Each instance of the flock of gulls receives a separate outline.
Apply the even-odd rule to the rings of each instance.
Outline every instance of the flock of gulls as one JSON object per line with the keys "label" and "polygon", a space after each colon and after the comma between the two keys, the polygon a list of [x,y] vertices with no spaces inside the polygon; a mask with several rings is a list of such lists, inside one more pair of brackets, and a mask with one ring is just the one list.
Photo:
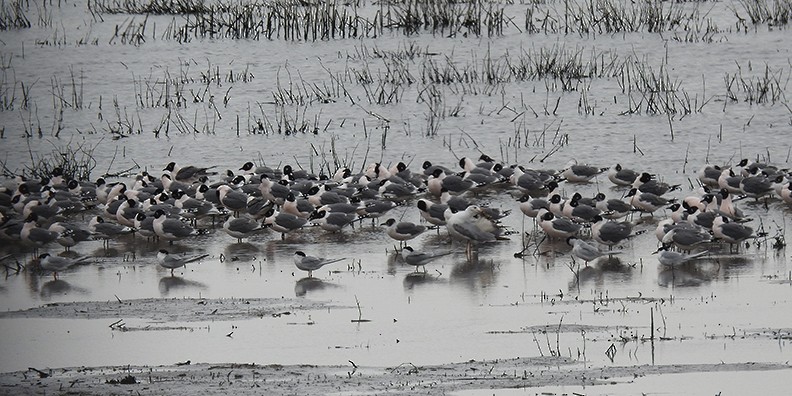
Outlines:
{"label": "flock of gulls", "polygon": [[[544,239],[567,241],[574,257],[586,262],[621,252],[616,247],[635,235],[636,217],[659,215],[655,234],[658,240],[657,259],[662,266],[677,266],[709,253],[717,243],[732,250],[758,236],[740,207],[740,199],[766,202],[775,198],[792,205],[792,172],[767,164],[744,160],[732,166],[704,165],[698,173],[698,186],[683,197],[672,195],[681,186],[664,183],[657,175],[629,169],[618,164],[605,168],[570,163],[562,170],[543,170],[499,163],[482,154],[477,161],[465,157],[451,168],[425,161],[419,170],[412,170],[402,161],[390,167],[375,162],[357,174],[344,167],[332,175],[317,175],[290,167],[272,168],[248,162],[235,171],[217,172],[212,168],[168,164],[158,177],[143,171],[128,182],[68,180],[59,167],[43,180],[9,179],[0,192],[0,244],[10,247],[21,244],[23,248],[2,250],[33,253],[33,262],[54,275],[91,257],[56,254],[52,248],[61,245],[66,252],[84,241],[102,239],[106,245],[127,234],[160,241],[154,245],[160,265],[172,271],[207,256],[171,255],[165,247],[177,241],[187,244],[209,227],[220,227],[237,242],[263,232],[277,232],[284,239],[294,232],[346,232],[364,222],[379,223],[389,237],[398,242],[402,261],[418,268],[453,251],[419,251],[406,244],[432,228],[464,247],[469,260],[481,244],[496,244],[510,234],[500,221],[512,211],[486,206],[478,197],[507,192],[523,215],[532,218]],[[615,196],[574,194],[564,197],[561,191],[575,191],[580,184],[590,183],[601,175],[612,183]],[[296,251],[293,260],[298,269],[311,273],[342,258],[327,259]],[[388,216],[398,206],[419,212],[421,220],[415,223]],[[2,260],[15,256],[10,252]]]}

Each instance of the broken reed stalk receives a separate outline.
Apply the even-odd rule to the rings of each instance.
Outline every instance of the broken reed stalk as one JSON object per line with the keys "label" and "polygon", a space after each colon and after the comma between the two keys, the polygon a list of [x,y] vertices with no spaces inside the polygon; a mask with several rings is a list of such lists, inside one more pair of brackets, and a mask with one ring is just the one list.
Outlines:
{"label": "broken reed stalk", "polygon": [[654,341],[653,340],[655,339],[654,332],[654,322],[653,307],[650,307],[650,340]]}
{"label": "broken reed stalk", "polygon": [[357,308],[359,313],[359,315],[358,319],[352,319],[351,322],[356,323],[370,322],[370,320],[366,319],[362,319],[362,310],[357,295],[354,295],[355,299]]}

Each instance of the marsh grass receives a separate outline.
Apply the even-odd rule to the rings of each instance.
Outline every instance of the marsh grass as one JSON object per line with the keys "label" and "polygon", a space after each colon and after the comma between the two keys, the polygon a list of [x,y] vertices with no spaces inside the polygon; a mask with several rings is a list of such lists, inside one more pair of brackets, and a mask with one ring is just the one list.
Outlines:
{"label": "marsh grass", "polygon": [[113,37],[109,41],[110,44],[114,44],[118,43],[128,45],[140,46],[146,42],[146,32],[148,20],[148,15],[146,15],[139,23],[134,17],[126,20],[121,24],[115,26]]}
{"label": "marsh grass", "polygon": [[424,32],[446,36],[502,36],[505,27],[510,24],[514,26],[505,16],[505,8],[497,2],[482,0],[459,1],[439,0],[410,0],[402,2],[383,2],[372,12],[363,15],[359,2],[344,3],[336,1],[305,2],[292,0],[259,2],[218,2],[210,4],[197,0],[175,1],[152,0],[148,2],[95,0],[88,4],[93,13],[115,13],[179,15],[183,16],[182,20],[174,19],[162,37],[183,42],[202,38],[261,39],[281,39],[291,41],[312,41],[353,38],[376,38],[387,32],[399,32],[408,36]]}
{"label": "marsh grass", "polygon": [[655,0],[632,2],[617,0],[584,0],[580,1],[566,1],[551,5],[532,4],[525,10],[524,31],[531,34],[566,34],[575,33],[582,35],[638,32],[661,33],[678,30],[700,32],[704,29],[720,30],[710,21],[702,23],[705,18],[696,7],[685,7],[679,2],[670,2]]}
{"label": "marsh grass", "polygon": [[369,21],[359,16],[356,8],[335,2],[304,3],[295,1],[273,1],[275,2],[229,3],[222,3],[195,10],[189,13],[180,13],[173,10],[167,14],[183,14],[183,21],[174,20],[163,35],[163,39],[172,39],[183,43],[193,39],[212,38],[247,39],[280,39],[294,41],[310,41],[377,36],[381,30],[377,31],[374,21]]}
{"label": "marsh grass", "polygon": [[24,81],[17,81],[12,78],[13,71],[10,65],[10,59],[8,64],[4,63],[0,77],[0,111],[29,110],[31,101],[30,93],[32,88],[35,83],[26,85]]}
{"label": "marsh grass", "polygon": [[561,84],[551,84],[547,86],[566,91],[576,89],[578,80],[607,77],[616,77],[623,72],[625,61],[609,50],[603,51],[594,49],[588,54],[581,48],[569,49],[563,45],[557,44],[549,48],[523,49],[514,54],[508,51],[500,55],[493,55],[488,49],[482,56],[476,53],[471,53],[466,57],[439,56],[427,51],[423,57],[377,57],[365,60],[362,58],[373,53],[366,51],[356,51],[354,57],[362,63],[360,66],[348,66],[343,75],[352,75],[347,81],[362,85],[380,84],[409,85],[416,83],[452,86],[456,92],[467,94],[492,93],[481,85],[498,86],[502,84],[527,81],[558,80]]}
{"label": "marsh grass", "polygon": [[222,8],[222,6],[217,4],[210,4],[204,0],[149,0],[145,1],[125,0],[90,0],[86,3],[88,8],[92,13],[105,14],[140,14],[165,15],[188,14],[202,13],[209,12],[212,7]]}
{"label": "marsh grass", "polygon": [[399,41],[396,49],[391,50],[379,47],[376,43],[368,44],[363,43],[355,46],[353,50],[345,53],[339,53],[339,58],[345,57],[350,60],[387,59],[414,60],[428,56],[436,55],[439,53],[429,51],[429,47],[421,47],[418,42],[411,40]]}
{"label": "marsh grass", "polygon": [[31,27],[31,23],[27,13],[30,4],[22,0],[8,1],[10,2],[3,1],[0,5],[0,30],[22,29]]}
{"label": "marsh grass", "polygon": [[[546,46],[493,51],[489,46],[464,54],[436,52],[412,39],[404,39],[396,47],[384,48],[376,41],[359,44],[349,51],[338,51],[339,62],[329,68],[318,60],[326,75],[307,77],[287,63],[279,68],[272,90],[248,105],[232,103],[239,85],[255,81],[250,67],[182,61],[178,70],[161,69],[132,77],[135,108],[125,108],[124,101],[114,97],[109,119],[99,112],[100,125],[92,129],[111,132],[113,139],[152,130],[155,135],[174,133],[213,133],[226,127],[251,134],[271,135],[318,134],[334,125],[321,115],[334,113],[324,105],[346,104],[363,111],[362,118],[386,120],[384,108],[406,102],[418,103],[419,133],[433,137],[443,132],[445,119],[477,112],[467,104],[478,98],[510,95],[510,84],[529,82],[528,89],[544,91],[544,103],[537,101],[515,105],[503,99],[503,108],[512,112],[515,131],[526,131],[525,118],[515,122],[518,113],[559,117],[570,111],[587,116],[602,115],[614,107],[597,93],[601,84],[617,84],[622,94],[612,97],[618,114],[634,114],[682,116],[700,111],[710,98],[690,92],[687,83],[677,78],[665,59],[658,63],[633,55],[619,55],[615,50],[568,46],[559,42]],[[720,31],[697,6],[651,0],[634,3],[614,0],[548,1],[529,1],[526,26],[504,16],[504,8],[514,4],[489,1],[416,0],[378,3],[373,7],[363,7],[361,2],[299,1],[91,0],[88,7],[96,13],[132,14],[116,24],[110,44],[141,45],[157,37],[148,15],[175,15],[161,37],[182,42],[194,39],[277,39],[308,41],[403,35],[431,34],[445,37],[499,35],[509,27],[526,33],[605,34],[636,32],[673,33],[671,40],[712,40]],[[727,99],[754,103],[774,103],[785,100],[786,75],[768,68],[763,76],[743,77],[742,71],[725,77]],[[90,101],[83,98],[83,74],[71,70],[71,78],[53,77],[51,81],[53,112],[43,117],[48,125],[52,119],[52,135],[57,136],[63,128],[64,109],[82,110]],[[26,136],[43,135],[42,123],[30,99],[31,84],[12,81],[7,73],[0,82],[0,111],[26,109],[22,116]],[[501,113],[500,109],[483,110],[480,104],[479,114]],[[53,42],[66,42],[61,33]],[[570,98],[568,92],[577,92],[577,98]],[[146,109],[158,109],[152,117]]]}
{"label": "marsh grass", "polygon": [[61,108],[83,109],[84,105],[84,89],[85,75],[81,69],[78,75],[70,65],[69,70],[69,77],[67,81],[64,81],[56,75],[51,76],[51,88],[53,105],[53,109],[57,110]]}
{"label": "marsh grass", "polygon": [[133,86],[135,98],[135,102],[138,108],[183,107],[187,107],[187,99],[185,86],[188,82],[178,76],[171,75],[169,71],[165,69],[164,76],[159,77],[147,76],[132,76]]}
{"label": "marsh grass", "polygon": [[[172,20],[160,38],[182,42],[210,38],[301,41],[305,42],[357,38],[374,38],[394,33],[410,36],[426,33],[444,37],[497,37],[512,32],[532,34],[576,34],[583,35],[639,32],[660,33],[673,32],[674,39],[687,42],[712,41],[717,33],[722,32],[703,11],[677,2],[655,0],[628,2],[620,0],[589,0],[554,2],[533,1],[526,9],[523,22],[507,15],[507,7],[516,7],[512,3],[489,0],[430,0],[384,1],[365,8],[361,2],[275,0],[264,1],[146,0],[89,0],[87,9],[99,20],[103,14],[157,15],[173,15]],[[115,31],[126,33],[127,39],[114,42],[139,45],[144,34],[142,24],[133,24],[128,20]],[[788,20],[788,0],[774,0],[778,6],[769,11],[750,11],[764,19],[769,13],[776,23]],[[753,6],[751,10],[764,8]]]}
{"label": "marsh grass", "polygon": [[455,36],[459,34],[481,36],[479,35],[496,36],[502,35],[507,22],[504,13],[504,9],[499,3],[483,0],[456,1],[446,0],[408,0],[403,2],[394,2],[389,5],[386,15],[387,26],[397,28],[405,34],[410,35],[426,31],[439,35]]}
{"label": "marsh grass", "polygon": [[[743,74],[743,67],[737,64],[737,70],[734,74],[726,73],[724,77],[724,81],[726,86],[726,97],[733,102],[743,101],[752,104],[775,104],[778,102],[786,103],[785,89],[788,85],[790,77],[792,77],[792,70],[787,71],[785,76],[785,69],[774,70],[769,65],[765,65],[763,72],[759,72],[757,75],[747,76]],[[750,73],[752,69],[750,62],[747,67],[746,74]]]}
{"label": "marsh grass", "polygon": [[[334,102],[343,96],[343,90],[336,79],[331,79],[321,82],[310,82],[304,79],[298,69],[294,72],[296,76],[292,75],[292,70],[288,67],[279,68],[276,77],[275,88],[272,92],[273,99],[272,103],[279,106],[294,105],[304,106],[309,104],[322,103],[324,104]],[[283,73],[286,77],[281,77]]]}
{"label": "marsh grass", "polygon": [[46,153],[34,152],[30,147],[28,150],[30,162],[24,165],[23,169],[11,169],[7,163],[1,163],[5,177],[12,177],[19,175],[34,179],[40,179],[51,176],[55,168],[60,168],[65,179],[75,179],[81,181],[91,180],[91,173],[97,165],[93,152],[98,146],[100,141],[94,145],[84,142],[71,141],[59,146],[50,141],[53,149]]}
{"label": "marsh grass", "polygon": [[792,17],[792,0],[738,0],[737,2],[746,16],[744,16],[736,7],[732,8],[733,13],[738,19],[738,24],[742,24],[747,29],[747,22],[753,25],[763,24],[776,25],[787,25]]}
{"label": "marsh grass", "polygon": [[249,133],[253,134],[272,135],[279,134],[288,136],[302,134],[319,134],[320,131],[325,131],[332,121],[323,122],[321,118],[321,111],[314,114],[308,112],[308,106],[297,106],[293,109],[283,106],[275,106],[274,109],[262,103],[257,103],[260,113],[259,115],[250,114],[248,122],[249,128]]}
{"label": "marsh grass", "polygon": [[678,115],[686,115],[696,111],[700,111],[701,107],[695,106],[697,98],[692,97],[683,87],[683,82],[670,74],[668,64],[664,61],[656,68],[646,60],[633,57],[629,62],[625,63],[623,72],[618,79],[619,87],[627,97],[628,107],[623,114]]}

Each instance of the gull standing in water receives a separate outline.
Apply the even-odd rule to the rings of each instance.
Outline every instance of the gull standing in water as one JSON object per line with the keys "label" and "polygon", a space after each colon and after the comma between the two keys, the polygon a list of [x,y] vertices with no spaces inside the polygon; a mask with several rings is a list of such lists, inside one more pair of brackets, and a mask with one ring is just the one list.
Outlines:
{"label": "gull standing in water", "polygon": [[227,220],[224,222],[223,227],[226,233],[232,237],[237,239],[238,243],[241,243],[243,239],[248,237],[264,229],[264,226],[260,224],[254,219],[248,216],[243,216],[239,217],[229,216]]}
{"label": "gull standing in water", "polygon": [[67,251],[78,243],[89,240],[93,234],[88,229],[74,223],[62,222],[53,222],[48,228],[49,231],[53,231],[58,233],[58,238],[55,240]]}
{"label": "gull standing in water", "polygon": [[280,212],[271,207],[267,213],[266,217],[263,224],[266,227],[271,227],[274,231],[282,233],[281,234],[282,239],[285,239],[286,233],[302,228],[308,223],[307,219],[298,216],[290,213]]}
{"label": "gull standing in water", "polygon": [[702,185],[709,187],[718,187],[718,179],[720,178],[722,171],[721,167],[717,165],[705,164],[699,171],[697,176]]}
{"label": "gull standing in water", "polygon": [[162,209],[155,211],[153,223],[153,229],[156,235],[161,238],[167,240],[168,240],[171,245],[176,240],[180,240],[190,236],[198,235],[198,231],[189,225],[175,218],[168,218]]}
{"label": "gull standing in water", "polygon": [[640,193],[637,188],[633,187],[625,197],[630,197],[630,204],[639,211],[648,213],[653,216],[654,212],[669,205],[671,201],[652,193],[646,192]]}
{"label": "gull standing in water", "polygon": [[345,258],[329,259],[306,255],[303,251],[296,251],[294,254],[294,262],[297,268],[304,271],[308,271],[308,277],[312,277],[312,272],[319,269],[324,266],[330,264],[341,261],[347,259]]}
{"label": "gull standing in water", "polygon": [[632,212],[632,205],[620,199],[610,198],[612,199],[607,199],[604,193],[599,193],[593,198],[596,202],[596,207],[601,210],[601,217],[612,220],[619,219],[625,217]]}
{"label": "gull standing in water", "polygon": [[20,232],[20,237],[23,242],[33,247],[37,250],[47,244],[56,240],[61,235],[57,232],[48,230],[44,228],[38,227],[38,216],[34,213],[30,213],[26,218]]}
{"label": "gull standing in water", "polygon": [[92,232],[94,237],[104,240],[105,248],[109,244],[109,240],[121,235],[133,232],[132,228],[113,223],[108,223],[100,216],[93,216],[89,222],[88,229]]}
{"label": "gull standing in water", "polygon": [[418,225],[411,222],[398,222],[393,218],[389,218],[383,225],[387,226],[386,232],[390,237],[403,243],[408,240],[413,239],[427,230],[427,227],[422,225]]}
{"label": "gull standing in water", "polygon": [[691,228],[683,227],[674,227],[665,234],[662,241],[663,245],[674,245],[682,251],[690,251],[700,245],[711,242],[711,235],[698,227]]}
{"label": "gull standing in water", "polygon": [[539,225],[548,237],[552,238],[563,239],[576,235],[582,227],[581,225],[575,223],[568,219],[561,217],[557,217],[545,209],[540,209],[538,218],[539,220]]}
{"label": "gull standing in water", "polygon": [[648,173],[644,172],[637,178],[633,184],[633,187],[638,189],[639,192],[644,193],[649,193],[660,196],[670,191],[680,188],[680,185],[672,185],[654,180],[654,176]]}
{"label": "gull standing in water", "polygon": [[445,213],[446,222],[446,226],[450,236],[454,239],[466,241],[466,253],[469,259],[472,257],[474,246],[480,243],[495,242],[501,234],[501,229],[495,222],[488,218],[482,213],[482,209],[476,205],[471,205],[462,211],[454,213],[452,209],[447,209]]}
{"label": "gull standing in water", "polygon": [[162,170],[170,172],[174,180],[185,182],[195,182],[200,176],[216,175],[216,172],[209,172],[210,169],[215,167],[209,167],[201,168],[190,165],[183,167],[179,167],[175,162],[171,162]]}
{"label": "gull standing in water", "polygon": [[434,203],[426,199],[419,199],[417,203],[418,208],[422,217],[430,223],[434,225],[446,225],[445,214],[445,210],[448,209],[448,205],[442,204]]}
{"label": "gull standing in water", "polygon": [[725,216],[718,216],[713,220],[712,231],[715,238],[722,240],[730,244],[730,251],[732,246],[737,245],[737,249],[739,250],[739,244],[748,239],[754,237],[753,230],[752,228],[744,225],[732,222]]}
{"label": "gull standing in water", "polygon": [[599,174],[608,170],[610,168],[601,168],[585,165],[578,165],[574,160],[561,172],[561,176],[569,182],[576,183],[585,183],[590,181]]}
{"label": "gull standing in water", "polygon": [[520,211],[526,216],[533,218],[537,217],[540,209],[545,209],[549,210],[550,203],[544,198],[533,198],[528,195],[523,195],[518,199]]}
{"label": "gull standing in water", "polygon": [[610,248],[624,240],[633,236],[632,231],[632,223],[625,221],[620,222],[614,221],[608,221],[599,216],[595,216],[591,229],[592,237],[597,241],[608,246]]}
{"label": "gull standing in water", "polygon": [[610,181],[614,184],[618,186],[631,186],[634,182],[639,176],[639,173],[633,170],[624,168],[618,163],[609,169],[608,173],[608,177]]}
{"label": "gull standing in water", "polygon": [[747,196],[753,198],[758,201],[758,199],[774,191],[774,187],[773,180],[764,176],[750,176],[743,178],[740,182],[740,190]]}
{"label": "gull standing in water", "polygon": [[218,198],[221,204],[228,210],[236,213],[237,214],[247,208],[248,195],[238,190],[233,190],[229,185],[220,185],[217,189]]}

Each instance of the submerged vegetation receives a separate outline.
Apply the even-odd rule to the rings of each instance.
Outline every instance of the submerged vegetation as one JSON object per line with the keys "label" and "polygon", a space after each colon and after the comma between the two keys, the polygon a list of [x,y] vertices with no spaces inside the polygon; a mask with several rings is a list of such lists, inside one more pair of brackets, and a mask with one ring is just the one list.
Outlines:
{"label": "submerged vegetation", "polygon": [[[656,0],[629,2],[618,0],[545,1],[520,4],[490,0],[470,0],[466,1],[434,0],[385,1],[368,4],[362,0],[352,2],[276,0],[231,1],[183,0],[87,0],[88,10],[99,19],[105,14],[152,15],[174,15],[160,39],[183,42],[208,38],[307,41],[353,38],[374,38],[389,34],[398,33],[408,36],[424,33],[445,37],[468,36],[500,36],[507,33],[592,35],[636,32],[673,33],[676,40],[710,42],[716,33],[729,33],[729,28],[717,26],[709,14],[711,6],[700,6],[700,2],[671,2]],[[749,23],[753,26],[761,24],[786,25],[792,12],[792,2],[788,0],[739,0],[732,10],[737,21],[733,25],[736,30],[747,29]],[[521,15],[521,21],[506,15]],[[524,8],[522,15],[513,11]]]}
{"label": "submerged vegetation", "polygon": [[31,23],[27,16],[21,0],[9,2],[2,1],[4,2],[0,5],[0,30],[16,29],[21,28],[30,28]]}
{"label": "submerged vegetation", "polygon": [[[752,25],[765,24],[779,26],[788,24],[792,18],[792,0],[737,0],[743,10],[739,11],[735,9],[734,13],[739,19],[741,23],[747,23],[749,20]],[[747,14],[747,17],[743,17],[743,13]]]}
{"label": "submerged vegetation", "polygon": [[[178,66],[157,65],[144,72],[124,66],[112,73],[126,81],[124,88],[107,92],[96,88],[93,74],[73,65],[34,79],[20,78],[14,69],[19,61],[7,53],[0,53],[0,114],[6,114],[0,135],[59,136],[64,129],[83,134],[108,134],[114,139],[151,132],[155,136],[231,131],[236,134],[282,135],[336,133],[352,122],[382,132],[382,148],[387,144],[386,131],[396,129],[432,137],[449,130],[463,132],[459,120],[476,116],[491,117],[516,132],[508,144],[528,141],[529,118],[576,116],[632,115],[665,116],[673,137],[673,122],[691,114],[732,105],[787,106],[792,63],[757,66],[738,62],[734,71],[691,78],[688,70],[679,70],[669,58],[669,45],[720,45],[760,29],[786,29],[792,7],[791,0],[737,0],[722,5],[707,1],[529,0],[516,2],[491,0],[325,1],[268,0],[87,0],[82,4],[90,17],[77,35],[51,23],[64,4],[56,3],[4,2],[0,11],[0,29],[40,28],[45,33],[34,38],[39,47],[124,46],[174,45],[187,47],[206,42],[239,42],[257,48],[297,43],[308,46],[331,41],[343,43],[335,58],[316,58],[309,72],[286,61],[264,59],[259,63],[226,63],[195,57],[180,58]],[[602,45],[595,41],[604,36],[629,38],[635,33],[664,47],[665,55]],[[474,49],[457,50],[446,43],[474,42],[481,43]],[[520,46],[504,46],[491,39],[519,41]],[[546,41],[535,45],[541,35]]]}
{"label": "submerged vegetation", "polygon": [[55,174],[62,175],[65,179],[83,181],[91,180],[91,174],[96,166],[94,151],[98,147],[84,141],[78,142],[70,141],[60,146],[51,142],[51,151],[44,153],[34,152],[30,147],[28,151],[29,161],[22,169],[13,169],[15,165],[0,162],[3,176],[12,177],[18,175],[28,178],[40,180],[44,178],[48,178]]}

